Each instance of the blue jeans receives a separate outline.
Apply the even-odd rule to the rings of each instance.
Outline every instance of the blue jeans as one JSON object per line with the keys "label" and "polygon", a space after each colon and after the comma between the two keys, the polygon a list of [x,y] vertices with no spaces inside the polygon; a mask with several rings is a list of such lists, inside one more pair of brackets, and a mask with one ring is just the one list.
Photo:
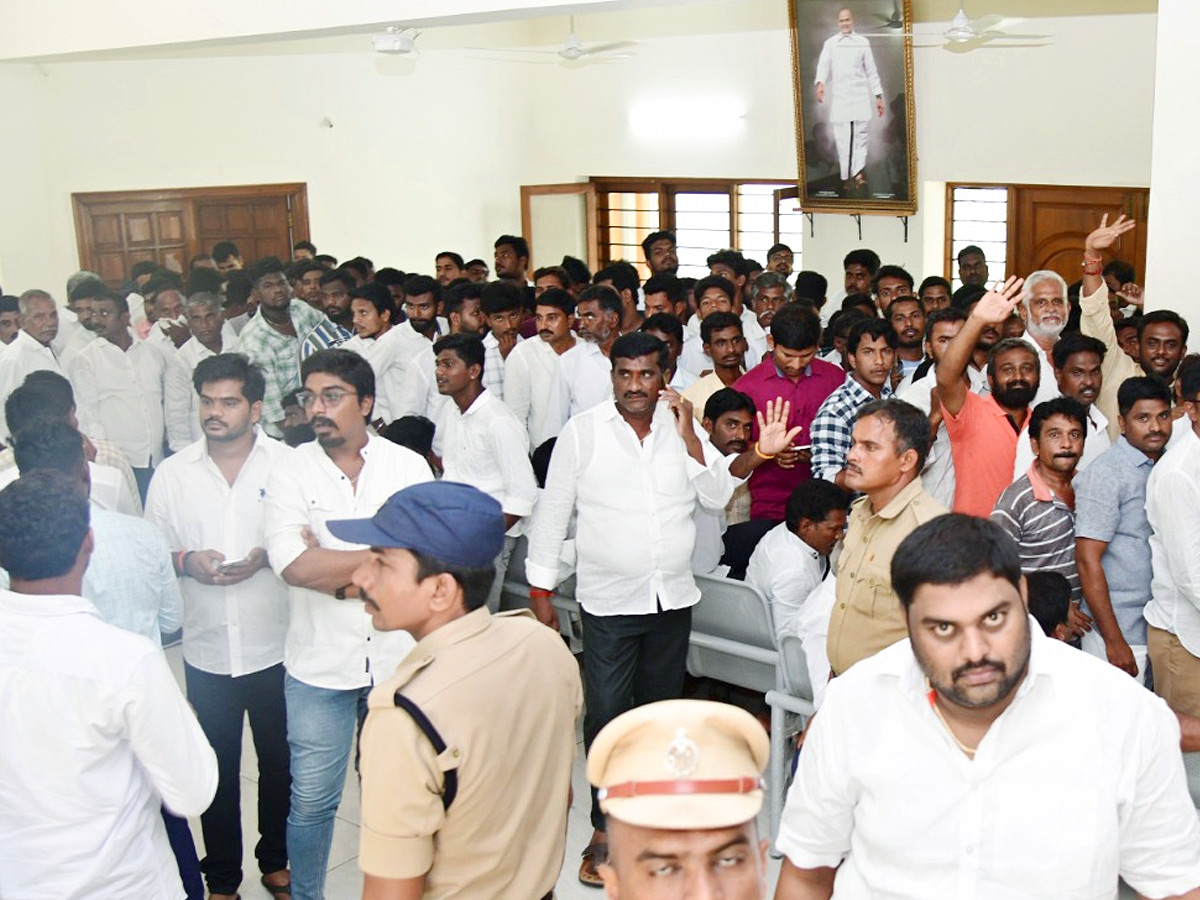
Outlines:
{"label": "blue jeans", "polygon": [[291,887],[293,900],[322,900],[336,813],[344,786],[351,747],[357,728],[365,717],[370,687],[346,690],[319,688],[295,679],[289,674],[285,678],[288,741],[291,759],[291,801],[287,824],[287,849],[291,864]]}

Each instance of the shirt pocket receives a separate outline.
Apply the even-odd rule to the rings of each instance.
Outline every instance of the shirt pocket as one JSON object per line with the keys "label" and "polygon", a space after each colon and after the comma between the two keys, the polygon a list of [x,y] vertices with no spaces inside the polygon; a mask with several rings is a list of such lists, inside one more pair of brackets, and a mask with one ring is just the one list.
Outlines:
{"label": "shirt pocket", "polygon": [[862,615],[875,619],[890,618],[894,616],[897,601],[891,587],[890,574],[880,566],[867,565],[860,569],[855,580],[852,601],[853,607]]}

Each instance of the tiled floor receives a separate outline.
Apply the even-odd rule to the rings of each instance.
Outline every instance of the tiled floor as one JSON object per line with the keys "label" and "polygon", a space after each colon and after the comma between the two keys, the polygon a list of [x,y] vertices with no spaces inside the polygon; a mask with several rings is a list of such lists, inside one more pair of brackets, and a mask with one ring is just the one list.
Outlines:
{"label": "tiled floor", "polygon": [[[360,814],[359,788],[356,776],[351,766],[335,826],[329,873],[326,885],[326,900],[360,900],[362,887],[362,875],[357,863]],[[580,885],[577,875],[579,855],[591,836],[589,816],[589,793],[585,775],[582,740],[580,736],[578,754],[573,771],[574,801],[568,815],[568,836],[564,866],[556,890],[557,900],[603,900],[603,890]],[[242,767],[242,816],[246,880],[239,891],[244,900],[271,900],[271,896],[259,883],[253,852],[257,837],[255,799],[257,792],[257,763],[247,725],[244,733]],[[182,686],[182,661],[180,647],[167,649],[167,656]],[[780,865],[778,860],[770,859],[768,897],[773,893]],[[198,819],[191,822],[198,850],[203,856],[203,845]],[[760,833],[765,833],[765,815],[760,820]]]}

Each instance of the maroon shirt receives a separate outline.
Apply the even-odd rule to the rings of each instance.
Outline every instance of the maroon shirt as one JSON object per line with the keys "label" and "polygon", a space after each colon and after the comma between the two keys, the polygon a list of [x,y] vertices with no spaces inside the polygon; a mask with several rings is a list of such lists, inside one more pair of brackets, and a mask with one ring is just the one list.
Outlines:
{"label": "maroon shirt", "polygon": [[[810,444],[809,428],[824,400],[845,381],[846,374],[840,367],[819,359],[813,359],[798,382],[794,383],[777,368],[772,357],[768,357],[737,380],[731,387],[750,396],[754,401],[756,409],[765,414],[767,402],[781,398],[791,403],[787,428],[802,427],[792,443],[797,446]],[[783,469],[775,461],[767,461],[751,473],[749,484],[751,499],[751,518],[783,521],[787,499],[798,484],[812,477],[809,464],[799,464],[791,469]],[[754,440],[758,438],[757,421],[754,426]]]}

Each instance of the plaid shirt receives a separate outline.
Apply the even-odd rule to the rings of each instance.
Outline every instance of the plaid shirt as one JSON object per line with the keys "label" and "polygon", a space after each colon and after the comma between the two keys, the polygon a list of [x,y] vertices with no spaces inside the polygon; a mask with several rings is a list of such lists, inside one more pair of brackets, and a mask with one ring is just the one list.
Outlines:
{"label": "plaid shirt", "polygon": [[321,320],[306,336],[300,348],[300,361],[302,362],[317,351],[337,347],[354,337],[354,332],[347,330],[326,317]]}
{"label": "plaid shirt", "polygon": [[[852,375],[848,374],[842,386],[829,395],[818,411],[810,430],[812,449],[812,477],[832,481],[843,467],[852,442],[852,431],[854,419],[859,409],[876,398],[859,383]],[[887,400],[892,394],[891,386],[885,384],[880,397]]]}
{"label": "plaid shirt", "polygon": [[[239,335],[239,351],[245,355],[263,371],[266,383],[261,424],[268,435],[282,438],[282,431],[277,425],[284,417],[282,399],[288,393],[300,387],[299,364],[300,337],[282,334],[267,323],[260,314],[251,318]],[[290,314],[297,335],[307,334],[321,322],[323,315],[303,301],[294,299],[290,303]]]}
{"label": "plaid shirt", "polygon": [[[506,360],[501,351],[497,338],[490,331],[483,337],[483,343],[485,350],[485,360],[482,378],[482,383],[485,388],[493,392],[495,397],[504,400],[504,391],[506,364]],[[517,344],[523,342],[524,338],[518,335]]]}

